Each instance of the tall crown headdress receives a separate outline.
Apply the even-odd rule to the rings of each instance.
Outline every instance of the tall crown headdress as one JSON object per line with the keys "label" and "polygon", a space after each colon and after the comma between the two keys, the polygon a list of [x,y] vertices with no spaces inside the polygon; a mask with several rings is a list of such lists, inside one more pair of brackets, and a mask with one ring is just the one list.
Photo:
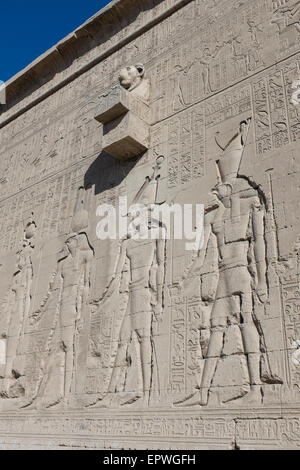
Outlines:
{"label": "tall crown headdress", "polygon": [[223,148],[217,143],[223,151],[222,157],[216,162],[218,169],[221,182],[229,182],[237,177],[243,154],[247,140],[248,135],[251,122],[251,117],[245,121],[241,121],[238,132],[233,136],[224,148]]}
{"label": "tall crown headdress", "polygon": [[78,233],[88,227],[89,220],[88,219],[88,212],[85,207],[85,189],[82,187],[80,187],[77,194],[77,199],[75,204],[74,213],[72,218],[71,229],[74,233]]}

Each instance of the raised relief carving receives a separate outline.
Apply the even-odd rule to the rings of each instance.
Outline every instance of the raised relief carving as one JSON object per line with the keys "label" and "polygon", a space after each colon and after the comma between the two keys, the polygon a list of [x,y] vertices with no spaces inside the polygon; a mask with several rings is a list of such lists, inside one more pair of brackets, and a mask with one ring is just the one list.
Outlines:
{"label": "raised relief carving", "polygon": [[300,4],[299,0],[274,0],[273,4],[271,20],[274,30],[277,34],[281,54],[285,57],[299,50],[300,17]]}
{"label": "raised relief carving", "polygon": [[289,385],[294,389],[299,390],[300,384],[299,352],[300,336],[300,285],[299,281],[300,269],[300,239],[298,238],[293,248],[286,258],[277,264],[277,268],[281,284],[281,289],[283,302],[286,334],[288,362],[288,377]]}
{"label": "raised relief carving", "polygon": [[202,106],[197,106],[189,110],[185,110],[173,118],[163,127],[159,124],[156,131],[154,152],[156,153],[165,148],[168,156],[168,187],[173,188],[191,182],[205,175],[205,114]]}
{"label": "raised relief carving", "polygon": [[150,87],[149,80],[145,78],[145,69],[142,64],[138,64],[134,66],[128,66],[121,69],[119,76],[119,81],[121,86],[138,97],[147,104],[150,98]]}
{"label": "raised relief carving", "polygon": [[[232,51],[235,75],[239,76],[250,73],[257,70],[263,63],[261,55],[261,50],[262,48],[260,36],[263,31],[260,25],[256,24],[252,19],[248,19],[245,27],[246,35],[242,32],[232,38],[229,42]],[[249,44],[251,44],[251,48],[249,48]]]}
{"label": "raised relief carving", "polygon": [[[96,16],[7,84],[7,104],[1,107],[0,206],[0,438],[1,448],[150,448],[244,449],[300,448],[300,239],[299,157],[300,121],[300,0],[138,0],[117,0]],[[170,234],[160,220],[147,216],[167,206],[181,208],[185,233],[185,205],[204,205],[204,244],[191,252],[174,232],[178,222],[171,213]],[[121,200],[127,196],[128,205],[145,203],[148,223],[141,226],[145,234],[159,228],[159,238],[136,239],[137,214],[131,210],[120,240],[119,236]],[[99,239],[97,229],[98,206],[116,210],[116,238]],[[192,220],[189,228],[196,234],[200,225]]]}
{"label": "raised relief carving", "polygon": [[277,1],[278,7],[274,11],[274,17],[272,22],[278,26],[279,33],[282,34],[288,29],[292,27],[296,29],[297,33],[300,33],[300,1],[291,1],[287,0],[285,1],[281,1],[278,5]]}
{"label": "raised relief carving", "polygon": [[81,381],[83,363],[79,369],[79,359],[80,353],[79,346],[80,334],[89,322],[89,294],[91,278],[91,269],[94,253],[85,230],[88,225],[88,213],[84,205],[84,187],[79,190],[71,227],[73,232],[68,235],[65,241],[64,246],[58,257],[56,269],[52,276],[47,294],[38,310],[31,314],[32,324],[36,327],[43,327],[43,320],[46,315],[52,314],[51,326],[46,345],[46,355],[42,360],[40,366],[40,375],[34,395],[22,407],[45,408],[56,406],[69,406],[72,398],[74,404],[78,380]]}
{"label": "raised relief carving", "polygon": [[202,79],[203,83],[204,95],[212,94],[213,90],[212,88],[211,71],[211,64],[218,56],[222,50],[226,43],[219,44],[218,42],[213,51],[208,47],[204,47],[203,53],[199,59],[199,61],[202,67]]}
{"label": "raised relief carving", "polygon": [[[165,229],[158,220],[154,221],[150,215],[156,202],[157,188],[163,157],[159,157],[151,175],[146,180],[134,198],[132,207],[138,210],[139,204],[143,204],[147,209],[147,215],[148,223],[143,227],[136,225],[136,215],[134,211],[128,215],[131,218],[126,238],[122,241],[119,257],[115,274],[105,292],[102,302],[108,297],[116,295],[115,302],[119,301],[118,296],[123,292],[127,292],[127,307],[121,324],[115,357],[108,388],[106,395],[95,403],[94,407],[105,407],[135,404],[148,406],[151,394],[154,375],[160,374],[155,347],[155,339],[153,335],[157,329],[162,318],[164,303],[163,291],[165,274]],[[130,375],[128,370],[132,364],[134,370],[134,384],[126,383]],[[160,236],[156,239],[150,238],[153,230],[160,230]]]}
{"label": "raised relief carving", "polygon": [[[222,156],[217,162],[219,181],[213,191],[217,198],[219,208],[208,211],[205,218],[205,226],[204,245],[191,268],[192,272],[198,272],[201,276],[201,299],[203,304],[213,303],[210,320],[210,336],[207,342],[207,325],[202,321],[201,329],[205,333],[204,362],[199,387],[189,396],[175,403],[180,406],[199,405],[206,406],[212,393],[218,392],[218,388],[227,385],[227,379],[222,368],[226,361],[234,368],[239,368],[242,387],[237,386],[233,393],[221,401],[225,402],[240,399],[242,403],[262,403],[261,386],[263,381],[269,383],[282,383],[281,379],[273,375],[270,368],[262,378],[261,367],[262,353],[265,352],[268,367],[268,353],[265,349],[264,333],[255,312],[256,302],[265,303],[268,297],[268,290],[266,274],[266,253],[264,225],[265,215],[265,203],[262,194],[244,177],[240,177],[238,173],[247,138],[251,120],[241,122],[238,133],[232,137],[226,145],[221,145],[219,138],[215,140],[222,151]],[[216,254],[218,261],[217,282],[212,282],[213,271],[209,273],[203,268],[205,257],[212,254]],[[215,239],[215,249],[208,251],[208,242]]]}
{"label": "raised relief carving", "polygon": [[146,151],[149,147],[150,141],[150,132],[149,128],[150,120],[149,95],[149,80],[144,77],[145,71],[142,65],[123,67],[119,75],[119,85],[113,87],[101,95],[96,117],[95,118],[103,124],[103,130],[102,149],[116,158],[123,160],[140,155]]}
{"label": "raised relief carving", "polygon": [[17,252],[17,262],[12,281],[4,303],[2,306],[3,310],[2,315],[6,316],[7,324],[7,330],[2,332],[2,336],[5,340],[6,344],[6,357],[3,376],[1,380],[1,398],[19,398],[25,395],[25,333],[28,326],[29,317],[32,294],[31,290],[34,273],[33,270],[32,257],[35,246],[34,243],[34,237],[36,229],[36,224],[32,214],[27,221],[24,230],[23,239]]}

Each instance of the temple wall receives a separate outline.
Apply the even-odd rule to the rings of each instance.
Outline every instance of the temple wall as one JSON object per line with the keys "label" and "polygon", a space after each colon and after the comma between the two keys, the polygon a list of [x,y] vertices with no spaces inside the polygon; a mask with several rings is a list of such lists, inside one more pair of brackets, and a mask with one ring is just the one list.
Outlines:
{"label": "temple wall", "polygon": [[[0,339],[5,352],[0,369],[0,448],[225,449],[248,449],[299,448],[300,444],[300,240],[299,155],[300,121],[299,63],[300,1],[290,0],[138,0],[116,0],[7,83],[7,104],[0,107]],[[161,235],[160,239],[135,242],[127,235],[121,239],[100,240],[96,229],[101,218],[96,208],[107,203],[119,209],[119,198],[127,196],[128,205],[138,201],[153,206],[204,204],[203,243],[193,250],[186,250],[187,239]],[[121,68],[143,64],[137,89],[127,89],[122,99],[129,110],[113,117],[105,96],[122,87],[118,80]],[[145,149],[129,159],[133,141]],[[150,94],[145,98],[135,92],[146,83]],[[110,118],[103,124],[99,118],[100,108]]]}

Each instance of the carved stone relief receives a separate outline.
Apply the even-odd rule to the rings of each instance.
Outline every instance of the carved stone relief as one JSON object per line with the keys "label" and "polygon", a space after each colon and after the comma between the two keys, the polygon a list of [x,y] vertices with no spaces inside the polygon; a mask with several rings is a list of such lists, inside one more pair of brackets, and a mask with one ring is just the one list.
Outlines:
{"label": "carved stone relief", "polygon": [[[227,385],[219,369],[220,364],[231,361],[233,368],[239,367],[243,387],[237,385],[236,392],[222,400],[226,402],[240,398],[246,403],[262,402],[261,387],[262,382],[282,384],[282,379],[274,375],[271,369],[265,344],[264,333],[259,321],[255,314],[255,300],[263,304],[267,301],[268,293],[266,271],[266,253],[264,227],[265,207],[262,195],[244,178],[239,178],[238,172],[251,123],[251,119],[241,123],[238,132],[223,146],[216,140],[223,153],[217,164],[219,181],[214,190],[218,203],[218,209],[207,212],[205,225],[204,246],[190,269],[200,273],[203,268],[205,256],[217,256],[218,262],[217,273],[202,271],[201,297],[202,303],[214,302],[211,311],[209,329],[205,317],[205,310],[200,321],[202,355],[205,359],[198,392],[178,403],[184,406],[198,404],[203,406],[207,405],[210,392],[222,385]],[[215,237],[215,249],[208,252],[207,247],[210,237]],[[267,370],[262,374],[262,352]]]}
{"label": "carved stone relief", "polygon": [[[4,447],[23,446],[21,433],[30,434],[29,443],[42,448],[50,435],[53,447],[132,448],[200,448],[299,448],[300,327],[299,248],[300,221],[299,176],[300,168],[298,144],[300,134],[299,73],[299,0],[214,1],[142,0],[143,9],[136,15],[134,2],[117,0],[109,11],[115,21],[90,43],[87,35],[74,37],[74,45],[63,42],[61,56],[46,80],[39,69],[34,69],[43,84],[17,96],[13,79],[6,108],[1,109],[0,202],[0,342],[5,351],[5,364],[0,364],[0,437]],[[188,251],[185,236],[174,236],[175,216],[172,212],[170,225],[161,217],[150,217],[158,210],[203,204],[205,210],[201,243]],[[118,226],[128,220],[121,237],[98,237],[99,206],[115,212]],[[143,239],[135,239],[136,208],[143,205],[147,215]],[[120,216],[120,205],[126,196],[127,210]],[[191,226],[195,233],[201,228],[192,220]],[[154,230],[160,235],[154,239],[150,235]],[[91,19],[86,28],[96,27]]]}
{"label": "carved stone relief", "polygon": [[119,86],[116,86],[109,90],[100,97],[100,102],[96,117],[97,120],[103,123],[103,130],[102,147],[104,151],[117,158],[122,159],[132,158],[141,154],[149,148],[149,136],[150,110],[149,106],[150,92],[149,80],[144,78],[145,70],[142,64],[122,68],[119,74]]}
{"label": "carved stone relief", "polygon": [[15,398],[22,397],[25,392],[24,366],[25,354],[25,335],[29,320],[32,283],[34,274],[32,261],[32,257],[34,249],[34,238],[36,226],[32,215],[28,220],[24,228],[23,238],[20,242],[19,248],[17,252],[17,261],[9,289],[2,304],[3,314],[7,322],[5,327],[1,334],[6,343],[6,359],[1,382],[1,398]]}
{"label": "carved stone relief", "polygon": [[[109,283],[98,306],[100,310],[107,308],[107,298],[115,296],[115,302],[118,302],[118,295],[126,294],[126,306],[123,311],[123,317],[120,322],[119,331],[108,388],[104,397],[95,403],[93,407],[105,407],[132,404],[140,400],[143,406],[148,406],[154,381],[153,375],[159,376],[159,365],[155,349],[155,338],[152,334],[157,333],[163,312],[164,304],[163,290],[165,275],[165,228],[152,220],[144,230],[148,232],[156,228],[162,231],[158,239],[147,239],[147,232],[144,240],[136,240],[134,225],[129,228],[125,239],[121,241],[121,245],[116,270],[112,279]],[[143,203],[151,212],[151,205],[156,203],[158,181],[160,176],[159,171],[163,157],[160,156],[151,176],[146,179],[134,198],[133,204]],[[126,369],[131,367],[136,377],[134,385],[129,382],[130,375]],[[133,218],[131,224],[134,224],[134,213],[128,215]]]}
{"label": "carved stone relief", "polygon": [[47,408],[60,405],[69,405],[70,397],[77,393],[81,373],[80,368],[80,341],[79,337],[83,329],[89,325],[89,292],[91,280],[91,263],[93,259],[94,253],[85,230],[88,225],[88,213],[85,208],[83,196],[84,188],[80,188],[71,225],[72,232],[66,238],[62,251],[58,257],[57,264],[49,285],[48,291],[39,308],[31,313],[31,322],[36,330],[41,323],[46,311],[52,310],[53,315],[51,328],[46,343],[46,356],[42,359],[40,367],[40,378],[37,385],[36,392],[27,403],[22,404],[22,407],[37,407],[41,406]]}

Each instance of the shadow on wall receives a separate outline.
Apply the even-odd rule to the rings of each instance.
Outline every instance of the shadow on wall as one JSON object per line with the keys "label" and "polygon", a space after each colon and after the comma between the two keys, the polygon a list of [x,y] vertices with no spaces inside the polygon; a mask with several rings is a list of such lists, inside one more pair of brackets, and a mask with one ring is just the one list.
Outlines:
{"label": "shadow on wall", "polygon": [[117,159],[102,151],[96,159],[91,164],[87,170],[84,177],[84,187],[86,188],[94,186],[94,194],[98,195],[107,190],[118,187],[124,180],[137,163],[140,157],[140,156],[130,160],[122,161]]}

